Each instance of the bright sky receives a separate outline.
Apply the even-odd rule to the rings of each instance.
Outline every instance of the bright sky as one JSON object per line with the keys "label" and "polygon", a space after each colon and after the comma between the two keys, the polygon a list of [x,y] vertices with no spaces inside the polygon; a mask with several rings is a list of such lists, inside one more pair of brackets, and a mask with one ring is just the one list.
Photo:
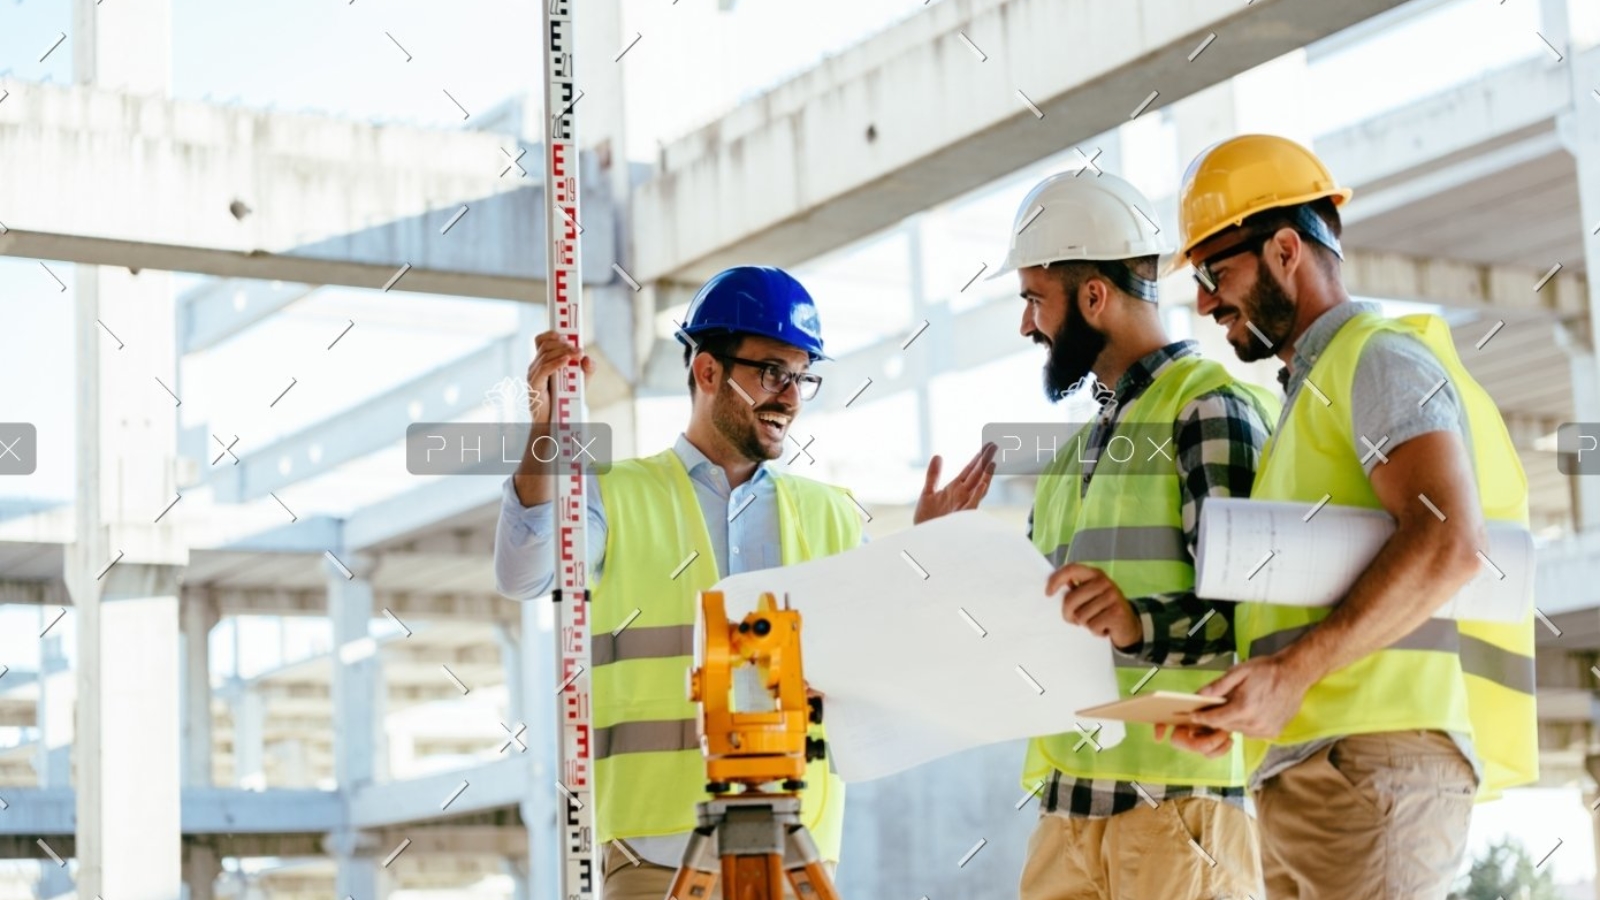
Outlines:
{"label": "bright sky", "polygon": [[[475,113],[538,87],[537,4],[510,0],[355,0],[173,0],[172,92],[177,98],[449,129],[462,125],[441,87]],[[246,433],[257,444],[294,432],[516,328],[515,310],[505,304],[327,288],[243,336],[183,362],[184,423]],[[924,7],[922,0],[742,0],[732,13],[717,11],[717,0],[624,0],[624,35],[641,37],[624,58],[630,157],[650,162],[657,145],[708,121],[753,93]],[[1539,40],[1538,0],[1457,0],[1360,45],[1305,65],[1297,52],[1235,80],[1241,129],[1272,131],[1307,140],[1547,50]],[[0,260],[0,377],[13,388],[0,397],[0,421],[32,421],[39,426],[44,459],[35,477],[0,481],[0,506],[13,500],[64,501],[72,496],[72,265],[50,264],[70,290],[64,294],[37,261]],[[1080,164],[1068,151],[921,218],[921,281],[929,303],[949,302],[957,310],[1015,291],[1008,281],[963,286],[980,265],[997,263],[1015,206],[1038,176]],[[834,354],[906,332],[914,325],[907,231],[898,229],[800,269],[817,296]],[[914,397],[867,395],[845,416],[817,416],[805,422],[819,448],[872,447],[873,453],[818,453],[821,476],[852,484],[869,503],[908,499],[917,487]],[[1060,417],[1039,394],[1038,351],[1018,337],[1017,353],[974,371],[934,379],[932,433],[934,451],[964,458],[982,422]],[[1563,841],[1550,863],[1563,879],[1588,876],[1595,866],[1585,811],[1574,793],[1523,792],[1479,812],[1473,840],[1511,831],[1538,852]],[[71,24],[71,0],[0,0],[0,76],[61,84],[71,82],[71,39],[38,60]],[[1171,193],[1181,172],[1169,119],[1154,113],[1123,127],[1121,171],[1157,198]],[[373,462],[347,468],[298,498],[298,511],[339,513],[416,483],[387,475]],[[344,355],[298,361],[295,376],[307,387],[269,421],[240,419],[240,405],[270,398],[286,381],[280,347],[340,330],[349,318],[361,323],[343,342]],[[293,656],[327,645],[323,623],[291,623],[281,639],[275,622],[245,623],[238,662],[246,673],[276,664],[283,646]],[[37,611],[0,611],[0,660],[21,670],[37,665]],[[684,420],[684,401],[663,399],[640,406],[644,446],[668,441]],[[219,672],[233,668],[232,632],[218,629],[215,652]],[[1600,3],[1576,24],[1579,34],[1600,34]],[[180,275],[174,289],[189,290],[202,280]],[[70,620],[57,626],[70,645]]]}

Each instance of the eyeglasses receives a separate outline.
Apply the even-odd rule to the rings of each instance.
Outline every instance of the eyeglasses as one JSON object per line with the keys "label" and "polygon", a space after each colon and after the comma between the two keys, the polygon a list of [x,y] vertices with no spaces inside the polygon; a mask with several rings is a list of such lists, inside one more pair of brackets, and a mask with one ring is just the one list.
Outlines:
{"label": "eyeglasses", "polygon": [[774,363],[756,361],[725,355],[713,354],[717,359],[758,369],[761,374],[761,385],[767,392],[775,394],[783,392],[791,382],[796,383],[800,399],[809,401],[815,397],[822,382],[822,377],[809,373],[798,373],[790,371]]}
{"label": "eyeglasses", "polygon": [[1219,274],[1212,268],[1215,264],[1231,257],[1249,252],[1258,252],[1267,239],[1271,237],[1272,232],[1256,232],[1237,244],[1193,265],[1193,276],[1197,283],[1209,293],[1216,294],[1219,284]]}

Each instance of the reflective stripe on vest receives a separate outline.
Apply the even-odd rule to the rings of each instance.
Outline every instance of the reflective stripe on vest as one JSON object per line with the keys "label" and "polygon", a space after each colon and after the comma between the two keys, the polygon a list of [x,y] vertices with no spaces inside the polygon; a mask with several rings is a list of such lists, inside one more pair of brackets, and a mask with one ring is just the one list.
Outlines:
{"label": "reflective stripe on vest", "polygon": [[651,659],[690,655],[694,652],[694,625],[630,626],[618,634],[604,633],[593,636],[591,647],[591,666],[597,667],[615,662],[637,659]]}
{"label": "reflective stripe on vest", "polygon": [[[1530,695],[1535,693],[1533,659],[1511,651],[1476,637],[1461,634],[1457,621],[1445,619],[1429,619],[1412,632],[1385,648],[1389,650],[1441,651],[1458,655],[1463,671],[1511,690]],[[1252,657],[1266,655],[1280,651],[1311,630],[1313,626],[1308,624],[1289,628],[1251,640],[1248,655]]]}
{"label": "reflective stripe on vest", "polygon": [[622,722],[608,727],[594,729],[593,738],[593,758],[597,760],[606,759],[617,754],[666,752],[699,748],[698,725],[696,718],[683,720]]}
{"label": "reflective stripe on vest", "polygon": [[[1433,619],[1397,643],[1330,674],[1307,691],[1300,708],[1273,743],[1292,744],[1350,734],[1402,730],[1433,729],[1470,733],[1484,773],[1480,797],[1494,797],[1505,788],[1537,780],[1537,728],[1534,703],[1533,620],[1531,614],[1517,625]],[[1520,462],[1496,405],[1458,360],[1448,326],[1435,316],[1413,316],[1392,320],[1363,312],[1346,321],[1306,376],[1320,388],[1314,400],[1302,391],[1265,450],[1252,493],[1256,499],[1331,504],[1377,509],[1382,507],[1359,460],[1365,450],[1353,433],[1351,385],[1365,342],[1381,330],[1404,333],[1419,339],[1442,364],[1465,410],[1479,498],[1485,519],[1527,523],[1527,486]],[[1247,656],[1279,651],[1328,615],[1329,610],[1244,602],[1236,612],[1236,639]],[[1266,743],[1246,740],[1247,762],[1253,766],[1266,754]]]}
{"label": "reflective stripe on vest", "polygon": [[[1175,463],[1163,461],[1161,470],[1144,469],[1137,478],[1102,474],[1091,479],[1083,496],[1081,453],[1059,453],[1039,480],[1034,510],[1033,543],[1059,567],[1065,560],[1101,568],[1129,598],[1192,589],[1194,581],[1192,559],[1182,528],[1180,479]],[[1152,726],[1130,723],[1121,744],[1100,750],[1073,732],[1030,740],[1023,776],[1024,790],[1032,790],[1055,769],[1073,777],[1184,785],[1237,786],[1244,782],[1242,754],[1236,749],[1214,761],[1155,740]],[[1123,411],[1116,428],[1175,425],[1185,406],[1201,395],[1222,389],[1245,390],[1218,364],[1191,355],[1172,361],[1146,390]],[[1198,667],[1160,667],[1114,653],[1117,680],[1122,696],[1160,690],[1191,693],[1213,680],[1234,662],[1231,653]],[[1250,393],[1258,407],[1270,408],[1276,404],[1265,391]]]}
{"label": "reflective stripe on vest", "polygon": [[[696,706],[686,699],[686,674],[692,665],[698,593],[719,581],[714,553],[695,491],[676,453],[669,450],[650,458],[620,461],[597,479],[608,525],[604,564],[591,596],[593,739],[597,841],[680,834],[697,827],[696,804],[707,798],[705,764],[699,743]],[[845,491],[802,478],[775,474],[782,562],[787,565],[853,548],[860,543],[860,514]],[[825,859],[838,860],[842,828],[844,788],[822,760],[808,765],[801,814]]]}
{"label": "reflective stripe on vest", "polygon": [[1124,562],[1147,561],[1188,561],[1190,557],[1182,526],[1153,525],[1079,529],[1072,535],[1069,550],[1065,558],[1068,562],[1094,560],[1116,560]]}

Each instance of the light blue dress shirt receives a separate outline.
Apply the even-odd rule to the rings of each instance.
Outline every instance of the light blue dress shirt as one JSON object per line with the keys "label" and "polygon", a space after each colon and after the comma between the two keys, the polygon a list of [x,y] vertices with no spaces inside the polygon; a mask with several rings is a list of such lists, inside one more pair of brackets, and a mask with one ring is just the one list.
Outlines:
{"label": "light blue dress shirt", "polygon": [[[730,490],[726,474],[680,434],[673,448],[687,470],[705,520],[720,577],[782,565],[775,482],[766,464],[759,465],[752,479]],[[555,579],[553,502],[524,507],[515,491],[512,477],[504,483],[501,514],[496,535],[495,560],[496,589],[507,597],[530,601],[551,592]],[[596,479],[591,474],[586,481],[588,559],[591,585],[597,582],[604,563],[607,522]]]}

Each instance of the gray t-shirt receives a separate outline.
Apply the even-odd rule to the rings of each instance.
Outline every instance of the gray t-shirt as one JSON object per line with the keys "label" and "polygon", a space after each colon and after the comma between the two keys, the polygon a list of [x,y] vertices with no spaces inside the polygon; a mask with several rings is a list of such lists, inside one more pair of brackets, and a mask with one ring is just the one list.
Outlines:
{"label": "gray t-shirt", "polygon": [[[1364,346],[1352,380],[1352,424],[1357,443],[1356,451],[1369,475],[1392,450],[1418,436],[1439,431],[1454,431],[1461,435],[1471,460],[1471,434],[1464,408],[1440,361],[1415,336],[1396,332],[1378,332]],[[1298,341],[1288,377],[1283,417],[1288,415],[1312,365],[1339,330],[1351,318],[1362,312],[1382,313],[1377,303],[1351,302],[1332,308],[1311,325]],[[1250,788],[1259,788],[1262,782],[1302,762],[1340,739],[1334,737],[1301,744],[1273,746],[1251,778]],[[1481,764],[1472,748],[1470,735],[1453,732],[1449,734],[1482,780]]]}

